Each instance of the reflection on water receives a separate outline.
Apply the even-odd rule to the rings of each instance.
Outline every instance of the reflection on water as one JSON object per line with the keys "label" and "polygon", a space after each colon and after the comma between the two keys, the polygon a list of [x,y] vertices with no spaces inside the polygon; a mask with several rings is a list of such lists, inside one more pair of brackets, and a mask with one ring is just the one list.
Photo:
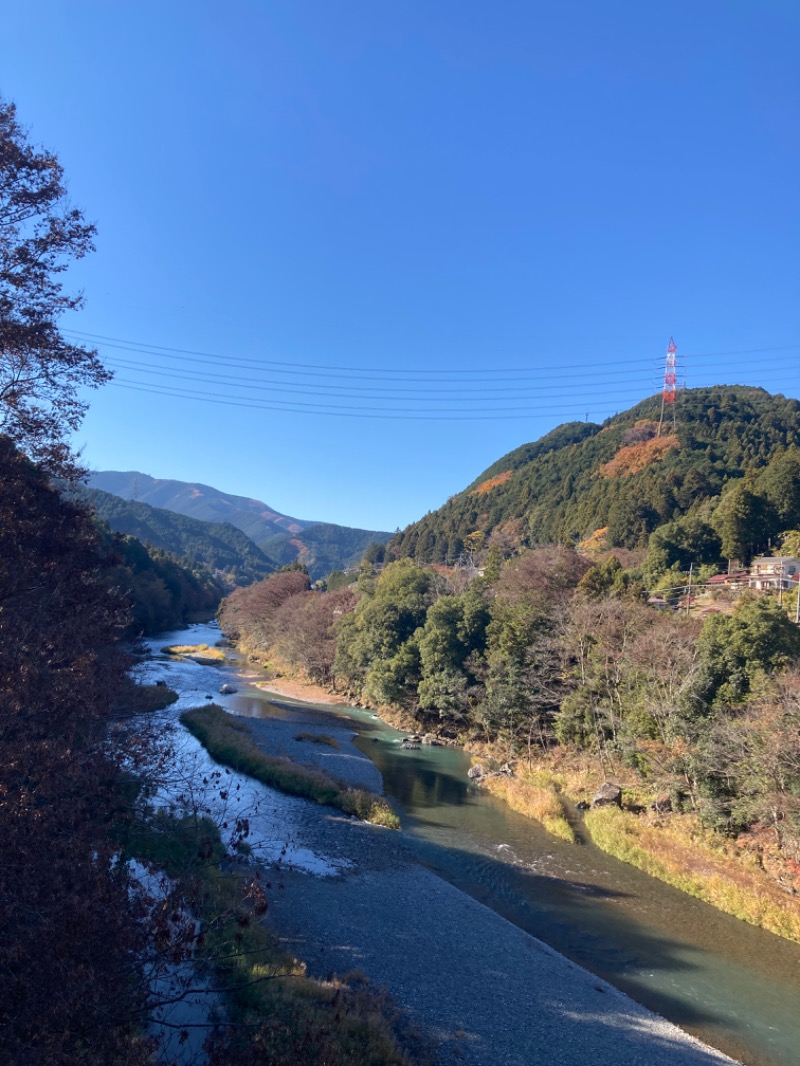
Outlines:
{"label": "reflection on water", "polygon": [[[424,864],[487,906],[712,1045],[754,1066],[798,1066],[800,1055],[800,946],[744,924],[623,864],[590,845],[570,845],[545,833],[537,824],[510,810],[502,801],[472,786],[466,776],[470,760],[459,750],[443,748],[400,749],[396,733],[365,711],[325,706],[324,713],[348,718],[359,735],[358,747],[381,769],[387,794],[402,808],[404,835]],[[214,699],[239,715],[254,717],[284,715],[291,702],[242,685],[238,694]],[[183,691],[180,706],[210,689],[203,678],[232,676],[231,668],[192,667],[184,679],[195,695]],[[214,643],[213,630],[210,637],[198,634],[191,641]],[[152,643],[158,647],[169,642],[162,637]]]}
{"label": "reflection on water", "polygon": [[723,914],[588,845],[568,844],[547,834],[536,824],[509,809],[502,801],[474,787],[465,776],[470,762],[460,751],[434,748],[401,753],[388,737],[383,742],[358,744],[381,768],[388,793],[404,805],[406,833],[424,864],[492,909],[702,1039],[753,1066],[797,1066],[800,1057],[800,947]]}

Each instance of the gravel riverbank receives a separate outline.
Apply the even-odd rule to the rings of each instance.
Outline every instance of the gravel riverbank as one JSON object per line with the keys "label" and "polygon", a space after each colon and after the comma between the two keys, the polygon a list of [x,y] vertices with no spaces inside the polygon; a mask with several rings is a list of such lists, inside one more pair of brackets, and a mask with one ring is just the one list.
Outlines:
{"label": "gravel riverbank", "polygon": [[[734,1061],[703,1045],[421,866],[404,844],[402,834],[351,820],[330,809],[307,803],[301,829],[303,845],[343,861],[340,876],[323,878],[288,869],[281,876],[283,888],[271,901],[269,921],[288,947],[317,975],[360,969],[374,982],[387,988],[410,1019],[438,1042],[441,1066],[459,1063],[475,1066],[708,1066]],[[263,750],[315,766],[356,786],[382,791],[379,770],[352,744],[353,726],[332,712],[280,702],[277,716],[245,720]],[[303,731],[330,736],[337,747],[295,739]]]}

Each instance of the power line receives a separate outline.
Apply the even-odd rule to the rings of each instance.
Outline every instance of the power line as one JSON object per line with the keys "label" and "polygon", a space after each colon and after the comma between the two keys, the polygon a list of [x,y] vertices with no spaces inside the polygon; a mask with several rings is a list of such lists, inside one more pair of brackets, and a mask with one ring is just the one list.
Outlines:
{"label": "power line", "polygon": [[[156,355],[160,354],[190,356],[196,359],[205,359],[248,370],[254,366],[283,368],[281,372],[305,374],[309,371],[320,371],[319,376],[338,376],[343,373],[352,373],[360,377],[364,375],[382,375],[374,380],[387,380],[383,375],[390,373],[405,375],[419,374],[424,376],[421,380],[426,380],[431,375],[440,375],[444,381],[452,377],[453,371],[446,369],[408,369],[401,367],[359,367],[304,363],[237,356],[238,363],[231,363],[228,357],[221,354],[189,349],[165,346],[76,330],[63,330],[69,335],[79,339],[83,343],[96,343],[101,342],[110,347],[122,346],[124,350]],[[687,353],[684,358],[694,359],[745,354],[800,350],[800,343],[786,345],[749,349],[700,353]],[[498,368],[471,368],[459,367],[458,373],[471,375],[532,374],[538,378],[541,372],[539,368],[534,367]],[[626,360],[626,366],[655,367],[656,359]],[[586,364],[556,364],[559,372],[587,369]],[[526,379],[511,378],[510,381]]]}
{"label": "power line", "polygon": [[557,409],[549,405],[543,408],[516,408],[527,412],[523,414],[438,413],[432,413],[390,408],[360,408],[346,409],[329,405],[308,405],[280,406],[290,401],[265,402],[245,397],[225,397],[193,390],[180,389],[167,386],[158,387],[131,382],[125,379],[113,379],[108,388],[116,387],[150,394],[182,399],[195,399],[219,405],[278,411],[286,413],[322,415],[334,417],[361,418],[393,420],[446,421],[492,421],[529,419],[537,415],[583,415],[583,401],[578,402],[573,408]]}
{"label": "power line", "polygon": [[[307,385],[281,381],[265,381],[259,378],[247,380],[247,387],[295,394],[328,396],[333,389],[341,398],[380,399],[386,393],[390,398],[399,397],[414,399],[434,399],[440,402],[478,402],[483,400],[487,394],[508,393],[517,398],[528,393],[564,392],[564,384],[496,388],[486,387],[475,389],[447,388],[447,395],[431,389],[384,388],[370,387],[353,392],[344,392],[355,386],[321,385],[314,383]],[[106,359],[106,363],[113,368],[153,375],[177,378],[198,378],[195,371],[178,368],[162,368],[131,360],[115,359]],[[240,386],[242,381],[232,377],[204,371],[203,379],[216,381],[225,386]],[[638,396],[649,384],[655,392],[658,382],[652,378],[635,391]],[[598,385],[594,382],[589,381],[582,383],[596,395]],[[569,395],[574,393],[576,384],[573,380]]]}

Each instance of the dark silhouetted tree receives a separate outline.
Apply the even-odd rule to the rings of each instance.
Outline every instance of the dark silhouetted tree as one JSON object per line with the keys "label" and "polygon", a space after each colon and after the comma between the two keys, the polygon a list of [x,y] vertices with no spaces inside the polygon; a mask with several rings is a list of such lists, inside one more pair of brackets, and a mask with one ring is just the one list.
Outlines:
{"label": "dark silhouetted tree", "polygon": [[100,361],[96,352],[66,340],[57,325],[63,313],[81,307],[83,296],[64,292],[62,276],[72,262],[92,251],[95,229],[69,201],[61,165],[52,153],[31,146],[16,118],[15,106],[0,99],[0,430],[12,438],[30,457],[43,464],[52,472],[74,477],[78,471],[66,439],[80,425],[87,406],[79,390],[101,385],[112,377]]}

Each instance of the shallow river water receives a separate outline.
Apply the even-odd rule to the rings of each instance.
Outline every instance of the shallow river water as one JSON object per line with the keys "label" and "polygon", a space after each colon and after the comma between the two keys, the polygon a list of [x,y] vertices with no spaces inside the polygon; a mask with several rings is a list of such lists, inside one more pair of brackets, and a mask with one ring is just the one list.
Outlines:
{"label": "shallow river water", "polygon": [[[402,814],[404,834],[421,862],[460,889],[699,1038],[752,1066],[800,1066],[800,946],[738,921],[621,863],[589,844],[565,844],[467,781],[468,758],[459,750],[431,748],[405,752],[396,742],[398,734],[366,711],[344,707],[324,707],[325,712],[348,717],[361,748],[382,772],[386,791]],[[207,692],[235,715],[263,718],[276,712],[267,694],[241,684],[237,695],[216,696],[221,681],[237,669],[153,663],[147,669],[150,676],[163,676],[183,694],[178,709],[200,703]],[[152,642],[154,650],[169,641],[213,644],[220,634],[214,627],[193,627],[194,632],[163,635]],[[309,857],[308,868],[327,874],[325,857]],[[288,814],[277,801],[265,822]],[[299,866],[304,866],[301,842],[297,840]]]}

